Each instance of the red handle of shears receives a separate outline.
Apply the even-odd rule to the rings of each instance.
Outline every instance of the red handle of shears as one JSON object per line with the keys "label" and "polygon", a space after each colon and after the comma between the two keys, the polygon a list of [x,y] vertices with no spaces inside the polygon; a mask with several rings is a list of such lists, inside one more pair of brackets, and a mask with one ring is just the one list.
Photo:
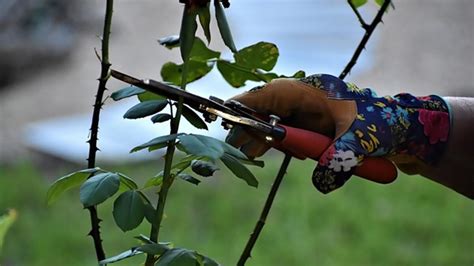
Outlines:
{"label": "red handle of shears", "polygon": [[[283,147],[286,152],[289,152],[296,157],[301,159],[308,158],[318,160],[324,151],[332,144],[333,140],[326,136],[307,130],[281,125],[277,125],[285,129],[286,134],[284,138],[280,141],[278,146]],[[361,177],[380,183],[391,183],[397,176],[397,170],[393,163],[387,159],[380,157],[365,157],[361,165],[357,166],[355,170],[355,174]]]}

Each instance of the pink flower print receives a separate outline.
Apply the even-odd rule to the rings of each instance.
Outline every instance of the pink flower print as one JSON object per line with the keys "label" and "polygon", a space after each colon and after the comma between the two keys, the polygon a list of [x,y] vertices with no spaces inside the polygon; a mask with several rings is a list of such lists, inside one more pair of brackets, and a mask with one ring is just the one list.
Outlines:
{"label": "pink flower print", "polygon": [[424,101],[428,101],[432,100],[431,96],[419,96],[415,98],[419,99],[418,100]]}
{"label": "pink flower print", "polygon": [[323,166],[324,166],[328,165],[331,160],[332,160],[334,155],[336,151],[335,146],[333,145],[331,145],[321,156],[318,163]]}
{"label": "pink flower print", "polygon": [[431,111],[423,109],[420,109],[418,118],[419,122],[423,125],[424,129],[424,133],[429,139],[429,144],[435,144],[440,141],[446,142],[448,137],[449,131],[449,117],[448,113],[437,111]]}

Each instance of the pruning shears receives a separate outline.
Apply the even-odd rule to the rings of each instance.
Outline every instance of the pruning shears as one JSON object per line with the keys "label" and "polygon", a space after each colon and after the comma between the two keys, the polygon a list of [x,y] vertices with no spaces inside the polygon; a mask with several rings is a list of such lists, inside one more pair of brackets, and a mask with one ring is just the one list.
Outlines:
{"label": "pruning shears", "polygon": [[[205,98],[191,93],[174,86],[150,79],[138,79],[115,70],[111,70],[111,76],[126,83],[143,89],[150,92],[163,96],[172,101],[180,101],[202,114],[206,122],[210,123],[216,121],[219,116],[222,120],[222,125],[226,130],[238,126],[256,131],[264,135],[268,144],[285,153],[300,159],[310,158],[317,161],[321,155],[331,144],[334,140],[324,135],[311,131],[279,124],[280,118],[274,115],[269,115],[265,120],[254,110],[236,101],[231,100],[226,102],[216,97],[212,96]],[[383,175],[393,175],[393,165],[389,162],[381,158],[373,157],[365,158],[363,163],[356,168],[355,174],[359,176],[371,179],[379,178]]]}

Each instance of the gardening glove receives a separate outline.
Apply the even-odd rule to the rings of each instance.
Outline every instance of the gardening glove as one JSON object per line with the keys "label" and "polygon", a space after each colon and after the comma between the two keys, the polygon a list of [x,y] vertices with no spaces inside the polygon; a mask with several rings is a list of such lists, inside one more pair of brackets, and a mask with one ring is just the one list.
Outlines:
{"label": "gardening glove", "polygon": [[[239,102],[255,110],[258,114],[279,116],[282,124],[319,133],[328,136],[333,140],[318,159],[319,163],[314,170],[312,180],[315,187],[324,194],[341,187],[352,175],[356,167],[364,163],[364,157],[381,157],[390,159],[398,166],[412,174],[418,171],[418,166],[435,165],[445,149],[448,137],[450,122],[448,107],[446,103],[441,97],[433,95],[422,97],[417,97],[404,93],[391,97],[379,97],[370,89],[361,89],[354,85],[327,74],[319,74],[300,79],[277,79],[265,85],[236,96],[231,99]],[[262,156],[271,146],[278,146],[278,143],[267,143],[262,136],[237,127],[228,134],[227,141],[237,147],[250,157]],[[370,180],[386,184],[396,179],[396,171],[393,177],[380,180],[374,177]]]}

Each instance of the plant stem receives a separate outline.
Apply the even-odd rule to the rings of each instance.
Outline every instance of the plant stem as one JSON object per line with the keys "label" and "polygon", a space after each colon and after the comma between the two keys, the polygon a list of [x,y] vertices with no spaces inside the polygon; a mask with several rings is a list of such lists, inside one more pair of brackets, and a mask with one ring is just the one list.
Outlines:
{"label": "plant stem", "polygon": [[[251,252],[265,224],[266,219],[270,210],[275,197],[284,175],[291,159],[290,155],[286,154],[268,196],[259,219],[241,255],[237,264],[239,266],[244,266],[246,262],[251,256]],[[376,27],[381,20],[384,13],[390,4],[390,0],[385,0],[379,11],[370,25],[366,24],[360,14],[350,1],[348,1],[350,6],[353,8],[362,26],[367,31],[356,49],[354,54],[349,62],[340,75],[339,78],[343,80],[357,62],[357,60]]]}
{"label": "plant stem", "polygon": [[[155,217],[156,221],[152,225],[150,233],[150,240],[158,244],[160,230],[167,198],[167,196],[173,182],[174,177],[171,175],[171,171],[175,149],[175,142],[171,140],[168,144],[165,157],[165,164],[163,172],[163,182],[159,192],[158,197],[157,208],[155,212]],[[182,112],[183,104],[183,100],[180,96],[178,103],[175,117],[171,120],[170,125],[170,134],[176,134],[178,131]],[[145,266],[153,266],[156,260],[154,255],[148,254],[145,262]],[[188,63],[184,62],[182,77],[186,77],[188,70]],[[182,78],[183,82],[182,81],[181,89],[185,90],[186,86],[185,78]]]}
{"label": "plant stem", "polygon": [[[107,0],[106,7],[103,31],[102,44],[101,71],[98,88],[95,100],[90,131],[90,137],[88,141],[89,145],[88,164],[88,168],[94,168],[96,163],[96,152],[99,150],[97,146],[99,124],[100,112],[103,105],[103,98],[107,83],[109,70],[111,65],[109,61],[109,39],[111,30],[113,7],[113,0]],[[93,239],[97,260],[100,261],[105,259],[105,255],[100,234],[100,223],[101,219],[98,217],[97,208],[94,206],[86,208],[90,211],[91,229],[89,234]]]}
{"label": "plant stem", "polygon": [[363,29],[366,30],[369,26],[365,21],[355,5],[353,3],[351,0],[349,0],[347,1],[350,6],[357,17]]}
{"label": "plant stem", "polygon": [[[356,49],[352,57],[349,62],[339,76],[340,79],[344,79],[351,70],[353,67],[357,62],[357,60],[378,24],[382,21],[382,17],[383,15],[386,11],[389,6],[391,1],[389,0],[385,0],[375,17],[370,25],[364,27],[364,23],[362,26],[366,31],[362,39]],[[357,16],[358,12],[356,12]],[[362,19],[361,23],[363,23]]]}
{"label": "plant stem", "polygon": [[237,264],[239,266],[243,266],[251,255],[251,252],[265,224],[268,215],[277,192],[282,181],[283,177],[286,173],[289,164],[292,157],[291,155],[285,154],[285,156],[278,173],[272,186],[263,208],[260,216],[251,235]]}

